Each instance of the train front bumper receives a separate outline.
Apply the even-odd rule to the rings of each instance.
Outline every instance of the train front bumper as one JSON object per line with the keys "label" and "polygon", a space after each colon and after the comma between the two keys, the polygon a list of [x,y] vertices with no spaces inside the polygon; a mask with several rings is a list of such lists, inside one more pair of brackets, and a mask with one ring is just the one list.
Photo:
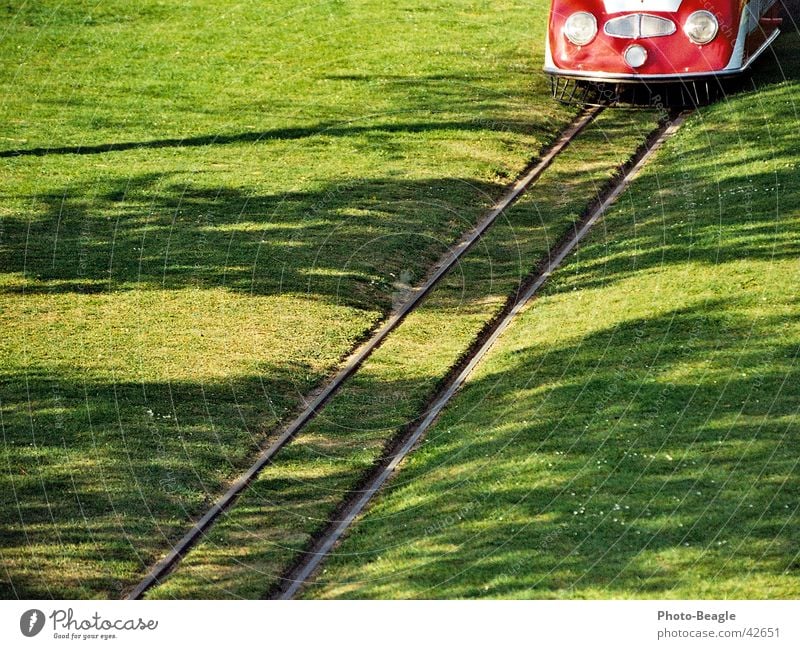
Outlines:
{"label": "train front bumper", "polygon": [[731,62],[717,69],[694,71],[690,70],[640,73],[631,72],[591,70],[556,66],[550,53],[548,44],[545,63],[543,67],[544,72],[550,75],[569,79],[591,81],[599,83],[670,83],[709,80],[736,76],[746,72],[758,58],[773,42],[780,35],[780,30],[776,29],[764,42],[757,51],[745,60]]}

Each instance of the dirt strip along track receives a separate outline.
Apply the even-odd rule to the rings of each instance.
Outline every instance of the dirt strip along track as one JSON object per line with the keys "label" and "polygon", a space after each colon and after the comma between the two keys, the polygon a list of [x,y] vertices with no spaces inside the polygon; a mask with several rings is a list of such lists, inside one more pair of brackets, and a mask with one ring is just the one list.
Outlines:
{"label": "dirt strip along track", "polygon": [[571,231],[549,251],[546,261],[529,278],[524,287],[511,298],[504,309],[473,345],[469,352],[451,373],[449,379],[430,403],[421,421],[408,429],[394,445],[395,451],[373,470],[363,484],[340,509],[336,517],[317,539],[313,546],[284,577],[282,590],[274,594],[276,599],[292,599],[314,574],[348,529],[419,441],[495,342],[509,326],[514,318],[533,298],[551,275],[574,249],[638,174],[664,142],[675,134],[691,110],[667,118],[641,147],[635,156],[602,196],[590,206]]}
{"label": "dirt strip along track", "polygon": [[204,533],[224,511],[230,508],[237,498],[270,462],[281,449],[305,427],[340,389],[347,380],[381,344],[424,299],[440,281],[481,238],[502,213],[514,204],[583,130],[602,112],[603,108],[595,107],[582,111],[559,135],[535,162],[531,164],[490,209],[475,227],[464,235],[455,246],[448,250],[423,284],[413,290],[408,299],[395,310],[381,327],[347,359],[336,375],[312,396],[302,411],[257,458],[247,471],[238,479],[231,486],[173,547],[165,557],[152,567],[145,577],[126,595],[127,599],[139,599],[152,587],[156,585],[179,563],[181,559],[202,537]]}

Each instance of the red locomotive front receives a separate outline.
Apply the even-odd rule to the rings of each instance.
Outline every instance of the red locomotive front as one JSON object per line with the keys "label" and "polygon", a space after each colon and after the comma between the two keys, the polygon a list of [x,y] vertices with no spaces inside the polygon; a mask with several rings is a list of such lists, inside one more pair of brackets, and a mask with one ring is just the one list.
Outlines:
{"label": "red locomotive front", "polygon": [[545,72],[561,77],[619,82],[684,80],[736,74],[745,70],[779,33],[778,4],[773,0],[552,0],[545,65]]}

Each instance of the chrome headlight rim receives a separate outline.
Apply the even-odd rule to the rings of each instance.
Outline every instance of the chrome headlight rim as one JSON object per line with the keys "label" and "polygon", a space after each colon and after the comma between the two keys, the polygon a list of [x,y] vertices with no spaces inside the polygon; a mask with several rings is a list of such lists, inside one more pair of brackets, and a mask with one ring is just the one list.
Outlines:
{"label": "chrome headlight rim", "polygon": [[[691,42],[698,45],[705,45],[711,43],[716,37],[719,31],[719,22],[716,16],[711,12],[707,10],[698,10],[689,15],[684,25],[684,32]],[[704,40],[696,38],[692,33],[691,28],[691,23],[699,17],[709,18],[713,24],[714,28],[711,36]]]}
{"label": "chrome headlight rim", "polygon": [[[593,41],[597,35],[598,31],[597,19],[592,13],[584,11],[578,11],[570,15],[564,23],[563,32],[564,36],[573,44],[577,46],[583,46],[587,45]],[[591,35],[582,37],[576,35],[570,28],[574,21],[588,19],[591,21]]]}
{"label": "chrome headlight rim", "polygon": [[[635,70],[643,66],[648,61],[649,54],[646,48],[638,43],[634,43],[627,47],[623,54],[623,58],[629,67]],[[631,63],[631,54],[634,52],[641,54],[641,61],[637,63]]]}

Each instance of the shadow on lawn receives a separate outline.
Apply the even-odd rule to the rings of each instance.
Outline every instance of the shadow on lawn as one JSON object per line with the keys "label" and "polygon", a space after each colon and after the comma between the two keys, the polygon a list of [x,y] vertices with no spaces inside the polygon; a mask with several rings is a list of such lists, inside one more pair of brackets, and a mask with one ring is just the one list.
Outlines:
{"label": "shadow on lawn", "polygon": [[790,25],[788,29],[784,29],[782,33],[769,49],[764,52],[752,67],[746,78],[745,88],[749,85],[753,90],[769,84],[780,83],[786,81],[797,81],[800,77],[800,53],[796,47],[800,41],[800,34],[794,25]]}
{"label": "shadow on lawn", "polygon": [[[363,308],[389,307],[396,280],[405,271],[417,280],[451,242],[452,232],[465,230],[482,208],[501,192],[502,178],[496,184],[452,177],[415,182],[395,179],[341,180],[315,191],[270,195],[226,187],[200,187],[193,183],[170,182],[169,176],[150,174],[63,187],[29,198],[34,213],[4,217],[0,254],[0,269],[24,274],[30,282],[4,290],[32,292],[96,292],[144,287],[220,286],[252,294],[304,293],[321,295],[340,303]],[[60,152],[101,152],[131,148],[157,148],[303,138],[322,133],[341,137],[372,132],[376,136],[437,130],[505,130],[528,133],[536,126],[499,118],[493,121],[425,121],[402,124],[328,124],[266,131],[67,148]],[[784,69],[765,59],[755,78],[766,97],[749,119],[766,121],[773,84],[799,68],[791,39],[780,40],[775,52]],[[464,93],[452,88],[460,79],[432,77],[427,79],[387,78],[382,82],[413,106],[432,93],[440,99],[427,100],[438,106],[445,102],[439,95]],[[650,264],[672,255],[680,259],[687,248],[671,223],[664,239],[678,242],[672,252],[658,240],[643,242],[637,251],[637,263]],[[692,242],[691,255],[731,258],[741,253],[735,245],[722,250],[715,244],[712,230],[702,241]],[[747,251],[749,255],[797,254],[797,243],[789,240],[773,251],[768,240]],[[741,203],[735,191],[746,190],[751,178],[721,181],[720,192],[730,192],[730,206],[736,209]],[[795,140],[774,143],[773,156],[790,156],[798,144]],[[665,179],[666,191],[684,192],[684,178]],[[773,184],[788,192],[793,174],[783,171]],[[709,167],[691,170],[698,176],[720,172]],[[715,154],[712,143],[700,141],[695,145]],[[484,88],[483,103],[495,96]],[[374,82],[368,78],[346,79],[352,82]],[[33,156],[46,150],[28,150]],[[775,110],[792,110],[783,104]]]}
{"label": "shadow on lawn", "polygon": [[30,198],[40,211],[29,219],[17,216],[5,218],[0,263],[5,272],[22,273],[30,281],[4,290],[30,293],[89,292],[143,288],[223,287],[256,295],[300,293],[325,296],[338,303],[372,309],[375,305],[388,306],[398,277],[404,272],[416,280],[445,251],[453,232],[466,230],[502,185],[455,179],[422,181],[380,180],[343,181],[316,192],[299,192],[280,195],[254,195],[243,190],[172,185],[162,176],[151,175],[72,188]]}
{"label": "shadow on lawn", "polygon": [[[588,336],[577,344],[545,349],[535,343],[513,354],[502,370],[470,384],[437,430],[412,472],[400,474],[394,487],[429,479],[423,506],[392,511],[393,544],[411,541],[401,530],[425,528],[434,547],[460,547],[455,555],[417,550],[413,570],[392,574],[392,587],[417,596],[486,596],[475,584],[493,584],[488,595],[512,596],[534,587],[539,597],[579,588],[654,592],[676,585],[686,567],[655,558],[656,553],[689,546],[709,553],[696,570],[717,566],[720,580],[741,575],[740,558],[750,557],[760,574],[779,574],[779,561],[799,551],[800,519],[786,517],[797,489],[795,441],[800,396],[790,388],[800,380],[796,346],[773,342],[787,319],[761,320],[750,337],[751,322],[722,300],[630,322]],[[31,376],[28,385],[4,382],[2,410],[7,467],[0,518],[6,522],[0,540],[10,581],[0,581],[1,596],[51,597],[117,596],[218,493],[227,475],[241,469],[263,438],[263,411],[278,407],[272,394],[282,394],[283,378],[265,374],[222,384],[133,383],[101,384]],[[282,517],[320,516],[317,501],[336,503],[350,477],[336,471],[338,451],[327,455],[324,435],[290,452],[288,463],[324,458],[329,473],[317,480],[273,478],[259,481],[257,507],[272,506]],[[284,538],[282,529],[270,528],[264,511],[235,509],[233,538],[243,546],[217,548],[209,559],[218,563],[223,581],[211,588],[239,587],[238,579],[256,580],[252,588],[255,597],[270,579],[246,570],[237,577],[225,571],[244,567],[290,546],[299,552],[305,543],[303,535]],[[649,366],[666,372],[680,364],[708,363],[709,374],[698,380],[648,380]],[[411,379],[375,386],[364,398],[374,406],[371,394],[406,394],[423,389]],[[353,431],[352,450],[364,446],[372,431]],[[556,468],[540,469],[529,462],[534,453],[548,458]],[[625,527],[612,520],[616,503],[627,506]],[[61,565],[61,577],[50,585],[39,576]],[[249,538],[251,516],[259,516],[257,538]],[[364,553],[388,556],[392,549],[383,545]],[[369,540],[370,517],[358,535]],[[429,480],[444,464],[449,467],[443,476]],[[341,421],[352,422],[354,413],[340,412]],[[28,393],[53,396],[28,402]],[[34,562],[43,573],[24,570]],[[572,514],[583,504],[586,516]]]}
{"label": "shadow on lawn", "polygon": [[[319,81],[339,85],[367,84],[380,88],[382,93],[396,97],[399,109],[348,121],[326,121],[308,125],[228,133],[224,132],[136,141],[109,142],[97,144],[40,147],[0,150],[0,158],[61,155],[95,155],[121,151],[219,146],[234,144],[256,144],[274,141],[289,141],[315,137],[332,138],[364,136],[405,135],[432,132],[491,130],[529,135],[542,126],[536,122],[502,117],[508,106],[528,102],[528,97],[510,93],[509,89],[497,90],[490,85],[497,80],[475,74],[459,74],[406,76],[353,74],[353,75],[324,75]],[[473,120],[452,119],[453,112],[466,108],[468,114],[477,115]],[[537,70],[537,83],[544,87],[543,75]],[[425,115],[425,120],[415,119],[415,115]],[[478,115],[493,115],[483,119]],[[387,121],[376,121],[378,117]]]}
{"label": "shadow on lawn", "polygon": [[[506,357],[496,371],[468,385],[407,471],[398,475],[380,510],[365,519],[339,553],[340,563],[358,570],[352,575],[374,575],[375,582],[359,582],[363,590],[343,592],[368,597],[533,597],[666,595],[674,588],[707,586],[696,597],[737,597],[736,585],[746,586],[748,569],[762,580],[773,579],[776,595],[792,587],[783,575],[800,576],[795,558],[800,550],[800,518],[796,516],[798,411],[800,396],[792,387],[800,382],[799,343],[777,344],[775,335],[787,325],[783,318],[760,321],[750,337],[751,319],[733,316],[730,301],[722,299],[651,318],[631,321],[584,338],[578,344],[544,349],[536,342]],[[708,373],[686,379],[665,377],[684,365],[707,365]],[[376,556],[385,558],[379,571],[370,565]],[[649,367],[659,369],[657,381]],[[349,575],[330,569],[329,575]]]}
{"label": "shadow on lawn", "polygon": [[[5,573],[0,578],[0,597],[113,597],[186,530],[187,523],[214,501],[231,475],[238,475],[251,461],[270,427],[296,405],[298,395],[287,394],[286,383],[291,381],[301,393],[309,387],[296,385],[297,377],[288,378],[285,366],[265,367],[260,375],[222,382],[101,382],[29,373],[24,381],[17,376],[0,376],[0,413],[3,435],[3,473],[0,479],[0,552]],[[307,368],[307,383],[320,380]]]}
{"label": "shadow on lawn", "polygon": [[[442,131],[496,130],[529,135],[537,126],[533,123],[499,117],[489,119],[393,122],[386,123],[322,122],[312,125],[248,131],[237,133],[222,133],[96,144],[0,150],[0,158],[57,155],[92,155],[140,149],[187,148],[294,140],[316,137],[346,137],[375,134],[408,134]],[[410,77],[395,75],[340,74],[323,76],[321,80],[333,82],[378,84],[384,91],[396,95],[406,107],[398,116],[422,112],[449,111],[468,104],[474,113],[477,100],[484,112],[496,112],[509,103],[510,96],[507,91],[493,90],[490,84],[495,80],[484,75],[426,75]],[[786,33],[758,61],[751,72],[734,85],[735,92],[747,92],[780,82],[796,80],[800,71],[800,55],[797,51],[798,34]],[[537,69],[531,73],[541,77],[541,72]],[[524,101],[524,97],[513,97],[514,101]]]}
{"label": "shadow on lawn", "polygon": [[[118,597],[185,531],[189,522],[209,508],[232,476],[238,476],[265,442],[266,435],[319,377],[306,368],[308,386],[299,385],[281,365],[264,368],[262,374],[224,382],[103,382],[30,374],[25,382],[14,376],[0,376],[0,412],[4,439],[3,464],[9,468],[0,478],[0,549],[6,574],[0,578],[0,597]],[[266,553],[285,557],[288,548],[300,551],[308,538],[290,524],[296,519],[326,521],[318,508],[333,507],[345,494],[342,487],[353,480],[353,470],[342,465],[375,444],[379,425],[402,425],[410,393],[427,388],[414,376],[382,386],[377,403],[365,380],[350,388],[353,398],[350,411],[326,412],[322,432],[283,449],[281,461],[300,470],[258,480],[259,507],[270,507],[289,522],[284,526],[273,526]],[[254,515],[261,516],[261,530],[265,514],[240,505],[226,515],[238,526],[232,540],[266,543],[247,531]],[[222,576],[225,565],[239,565],[245,555],[233,545],[233,558],[222,549],[216,555]],[[353,428],[354,412],[367,403],[376,420],[366,418]],[[287,383],[295,386],[294,400],[287,393]],[[256,583],[253,596],[258,596],[264,584]],[[392,410],[398,411],[393,420],[385,419]]]}
{"label": "shadow on lawn", "polygon": [[796,132],[777,133],[772,123],[793,124],[800,106],[793,105],[790,86],[779,85],[763,87],[760,94],[738,99],[754,102],[753,109],[745,114],[740,109],[725,122],[718,112],[709,126],[703,120],[694,124],[693,138],[684,132],[667,154],[669,158],[657,174],[648,169],[639,181],[631,185],[600,226],[604,238],[585,244],[579,251],[580,262],[574,265],[574,274],[562,277],[559,290],[602,287],[642,272],[690,262],[712,266],[743,260],[775,261],[796,259],[800,254],[800,238],[797,227],[797,206],[800,202],[800,187],[796,162],[800,138]]}
{"label": "shadow on lawn", "polygon": [[92,155],[140,149],[186,148],[248,143],[255,144],[272,141],[286,141],[317,137],[349,137],[361,135],[404,134],[413,134],[437,131],[464,131],[492,129],[504,132],[530,134],[533,128],[529,123],[505,119],[488,121],[430,121],[358,125],[360,124],[328,122],[310,126],[281,128],[262,131],[249,131],[232,134],[222,134],[159,139],[149,141],[109,143],[93,145],[62,146],[0,151],[0,158],[8,158],[28,156],[67,155]]}
{"label": "shadow on lawn", "polygon": [[[474,223],[479,213],[508,181],[503,170],[498,170],[496,183],[449,177],[416,182],[396,178],[372,179],[342,177],[315,191],[265,195],[244,181],[231,187],[201,186],[205,177],[201,168],[189,184],[163,174],[124,176],[71,185],[51,184],[51,191],[25,197],[24,210],[6,218],[0,231],[0,270],[26,275],[25,292],[96,292],[144,287],[220,286],[252,294],[309,293],[357,307],[386,309],[390,305],[395,282],[404,271],[417,282],[455,237]],[[322,87],[344,92],[348,86],[368,84],[378,89],[383,98],[377,111],[350,121],[291,124],[287,127],[154,138],[148,141],[125,141],[0,151],[0,157],[106,153],[136,149],[162,149],[314,139],[318,147],[327,138],[351,139],[353,147],[374,147],[387,155],[407,156],[410,151],[399,142],[405,136],[442,131],[442,138],[471,139],[490,132],[550,136],[554,115],[563,120],[564,110],[553,106],[533,110],[529,121],[520,115],[531,99],[530,83],[497,90],[497,80],[465,70],[463,74],[417,75],[344,75],[319,78]],[[262,105],[264,113],[281,116],[280,105]],[[544,90],[544,78],[540,72],[534,84]]]}

